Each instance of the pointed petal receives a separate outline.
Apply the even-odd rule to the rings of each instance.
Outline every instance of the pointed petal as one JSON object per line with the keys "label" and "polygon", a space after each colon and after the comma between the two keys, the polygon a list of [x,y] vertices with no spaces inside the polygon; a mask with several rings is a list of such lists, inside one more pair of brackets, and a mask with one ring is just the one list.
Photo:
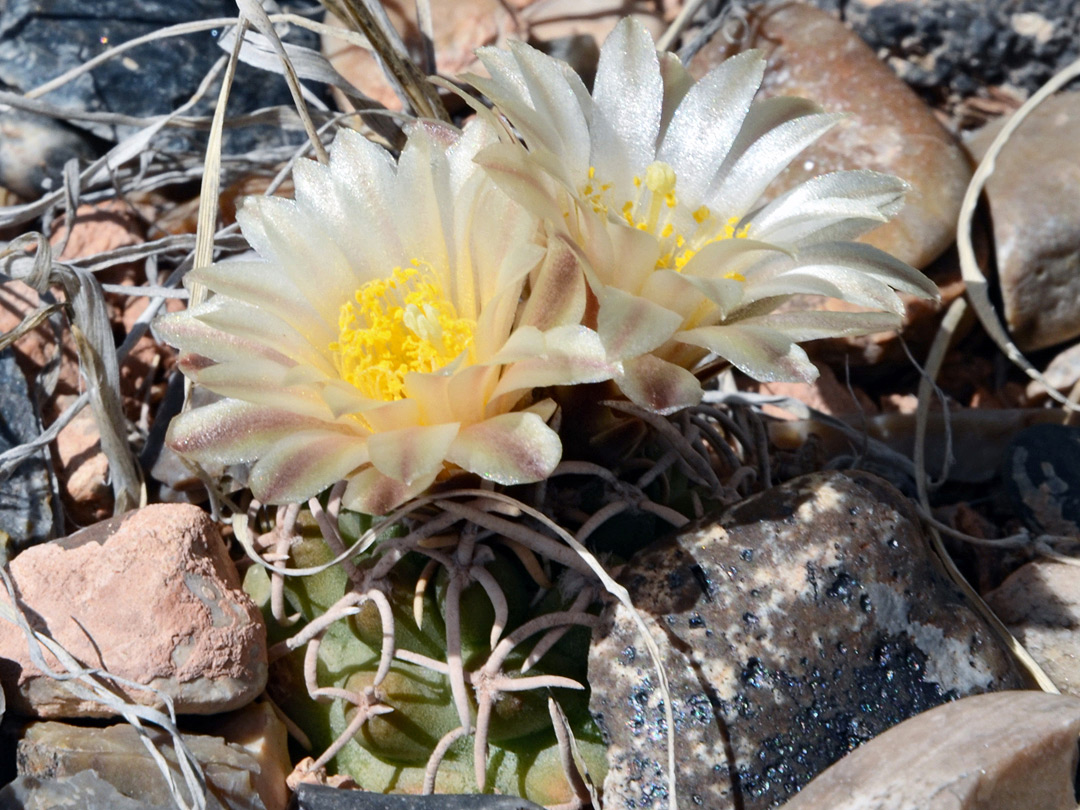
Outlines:
{"label": "pointed petal", "polygon": [[500,484],[513,485],[538,481],[547,477],[559,462],[562,450],[558,435],[533,412],[521,412],[499,415],[464,429],[458,434],[447,456],[448,460],[467,470]]}
{"label": "pointed petal", "polygon": [[681,315],[645,298],[627,293],[613,287],[597,290],[597,297],[599,304],[597,330],[609,358],[613,360],[626,360],[646,353],[664,344],[681,327],[683,319]]}
{"label": "pointed petal", "polygon": [[764,59],[759,52],[750,51],[727,59],[691,88],[676,111],[657,156],[675,169],[678,180],[677,193],[693,205],[700,201],[730,150],[746,116],[764,73]]}
{"label": "pointed petal", "polygon": [[250,473],[249,486],[260,501],[270,504],[282,504],[302,502],[318,494],[368,461],[368,450],[363,438],[325,431],[312,430],[293,433],[275,442],[262,452]]}
{"label": "pointed petal", "polygon": [[819,372],[809,360],[804,350],[799,347],[792,338],[783,333],[764,326],[736,324],[698,328],[676,334],[677,340],[704,348],[727,360],[754,379],[765,382],[786,381],[811,381],[816,378]]}
{"label": "pointed petal", "polygon": [[371,515],[385,515],[408,500],[424,492],[435,480],[437,473],[418,479],[410,485],[385,475],[371,466],[350,477],[342,498],[343,506],[350,510]]}
{"label": "pointed petal", "polygon": [[610,379],[616,368],[608,358],[598,334],[580,325],[556,327],[543,334],[531,327],[518,328],[504,349],[505,357],[500,356],[500,362],[509,362],[492,397],[516,391],[555,385],[569,385]]}
{"label": "pointed petal", "polygon": [[578,253],[563,240],[556,237],[550,239],[544,261],[532,278],[528,296],[520,318],[520,324],[535,327],[543,331],[554,327],[571,323],[579,323],[585,311],[586,301],[586,289],[585,278]]}
{"label": "pointed petal", "polygon": [[623,373],[615,377],[615,381],[624,395],[637,405],[659,414],[666,415],[700,403],[702,396],[701,384],[692,373],[682,367],[647,354],[625,362]]}
{"label": "pointed petal", "polygon": [[664,91],[655,44],[641,22],[627,16],[618,22],[602,46],[593,90],[592,145],[590,165],[597,167],[597,175],[615,184],[616,196],[629,195],[631,178],[654,160],[659,130]]}
{"label": "pointed petal", "polygon": [[409,485],[424,478],[434,475],[442,468],[448,449],[461,428],[457,423],[429,426],[418,426],[374,434],[367,441],[372,463],[381,473]]}

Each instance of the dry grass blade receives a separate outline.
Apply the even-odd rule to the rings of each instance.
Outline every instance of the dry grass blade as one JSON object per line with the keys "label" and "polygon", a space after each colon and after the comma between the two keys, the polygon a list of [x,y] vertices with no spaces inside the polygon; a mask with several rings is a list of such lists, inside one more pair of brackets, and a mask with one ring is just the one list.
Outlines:
{"label": "dry grass blade", "polygon": [[[382,12],[382,19],[378,18],[363,0],[322,0],[325,6],[366,37],[372,49],[382,63],[388,76],[400,91],[403,99],[418,116],[449,122],[450,118],[434,87],[406,55],[403,46]],[[383,10],[376,5],[377,12]]]}
{"label": "dry grass blade", "polygon": [[989,287],[976,259],[971,237],[971,225],[977,203],[986,182],[994,170],[997,156],[1013,134],[1031,112],[1054,93],[1080,75],[1080,60],[1076,60],[1055,75],[1015,112],[992,142],[971,180],[961,206],[957,228],[957,246],[966,293],[984,328],[1004,354],[1030,378],[1040,383],[1051,397],[1069,411],[1080,412],[1080,407],[1058,392],[1024,356],[1005,331],[990,300]]}

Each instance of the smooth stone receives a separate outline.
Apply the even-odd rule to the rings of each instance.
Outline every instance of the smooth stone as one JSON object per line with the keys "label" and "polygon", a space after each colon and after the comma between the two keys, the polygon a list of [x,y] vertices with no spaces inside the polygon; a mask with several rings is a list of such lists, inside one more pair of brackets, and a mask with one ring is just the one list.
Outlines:
{"label": "smooth stone", "polygon": [[60,808],[77,808],[81,810],[171,810],[176,805],[162,806],[150,806],[143,802],[124,796],[112,784],[101,778],[92,770],[85,770],[68,777],[42,779],[32,776],[18,776],[0,790],[0,808],[15,810],[56,810]]}
{"label": "smooth stone", "polygon": [[[164,777],[132,726],[124,724],[98,728],[75,726],[53,721],[39,721],[28,726],[18,747],[18,767],[20,776],[44,780],[70,777],[92,769],[99,777],[110,784],[122,795],[149,807],[174,808]],[[284,810],[287,802],[282,768],[275,769],[281,785],[268,795],[259,790],[261,774],[267,763],[261,762],[243,746],[228,742],[221,737],[198,734],[181,734],[182,738],[203,769],[208,785],[207,810]],[[161,730],[151,733],[152,740],[166,759],[189,804],[191,799],[178,766],[171,736]],[[285,728],[275,717],[277,747],[285,749]]]}
{"label": "smooth stone", "polygon": [[[1047,384],[1055,390],[1068,394],[1076,384],[1080,382],[1080,342],[1063,350],[1054,357],[1042,372]],[[1046,388],[1043,384],[1033,380],[1027,387],[1026,392],[1030,399],[1046,398]]]}
{"label": "smooth stone", "polygon": [[[1075,136],[1080,124],[1080,92],[1065,92],[1049,98],[1023,122],[1000,152],[984,189],[993,221],[998,276],[1006,324],[1018,347],[1026,352],[1051,346],[1080,335],[1080,197],[1075,193],[1080,181],[1080,140]],[[967,143],[974,157],[980,160],[1005,122],[1000,118],[974,134]]]}
{"label": "smooth stone", "polygon": [[[891,221],[864,235],[863,240],[921,269],[926,267],[953,242],[960,205],[972,173],[966,154],[916,94],[881,63],[873,51],[841,23],[823,11],[800,3],[789,3],[750,21],[756,33],[744,46],[762,49],[769,57],[761,94],[765,96],[803,96],[821,105],[827,112],[846,112],[849,116],[798,156],[772,185],[766,195],[773,197],[819,174],[842,169],[870,169],[899,176],[911,185],[903,210]],[[732,46],[716,36],[690,62],[691,73],[700,77],[732,52]]]}
{"label": "smooth stone", "polygon": [[1028,527],[1037,532],[1058,535],[1080,535],[1080,427],[1057,424],[1043,424],[1030,427],[1017,434],[1006,449],[1002,472],[1005,489],[1017,513]]}
{"label": "smooth stone", "polygon": [[345,790],[327,786],[301,783],[296,790],[296,810],[542,810],[541,806],[514,796],[457,794],[435,795],[390,795],[358,790]]}
{"label": "smooth stone", "polygon": [[[6,561],[8,556],[26,547],[50,539],[53,529],[53,499],[50,475],[44,449],[40,450],[15,467],[10,476],[0,481],[3,492],[0,502],[0,564]],[[0,352],[0,453],[37,438],[42,429],[36,408],[30,398],[26,380],[16,361],[14,349],[9,348]]]}
{"label": "smooth stone", "polygon": [[[171,695],[178,714],[212,714],[249,704],[264,688],[267,674],[266,629],[258,609],[241,589],[240,580],[215,524],[196,506],[174,504],[150,506],[94,525],[61,540],[27,549],[12,562],[9,570],[28,618],[82,662]],[[109,716],[112,711],[100,703],[80,700],[31,664],[23,635],[13,624],[0,623],[0,674],[12,712],[47,718]],[[161,707],[163,702],[150,691],[116,685],[133,702]],[[47,655],[51,666],[60,666]]]}
{"label": "smooth stone", "polygon": [[1049,560],[1037,560],[1026,564],[1014,572],[997,588],[985,596],[987,603],[1008,627],[1012,633],[1064,693],[1080,697],[1080,635],[1076,632],[1080,624],[1080,570],[1074,566]]}
{"label": "smooth stone", "polygon": [[87,163],[95,157],[95,151],[78,131],[49,118],[16,110],[9,110],[0,114],[0,185],[27,199],[34,199],[61,186],[64,165],[73,158]]}
{"label": "smooth stone", "polygon": [[[716,521],[702,521],[636,555],[619,576],[659,647],[672,694],[681,804],[720,810],[769,808],[786,800],[832,763],[895,724],[942,703],[975,693],[1020,687],[1024,682],[1008,651],[937,566],[911,503],[881,478],[862,472],[827,472],[801,477],[737,504]],[[605,808],[666,807],[666,732],[653,665],[629,613],[618,604],[605,608],[603,626],[595,632],[589,660],[590,708],[608,743],[609,772],[604,784]]]}
{"label": "smooth stone", "polygon": [[931,710],[898,725],[859,748],[817,777],[785,805],[784,810],[1031,810],[1075,810],[1077,803],[1074,786],[1077,764],[1077,737],[1080,732],[1080,699],[1032,691],[975,695]]}

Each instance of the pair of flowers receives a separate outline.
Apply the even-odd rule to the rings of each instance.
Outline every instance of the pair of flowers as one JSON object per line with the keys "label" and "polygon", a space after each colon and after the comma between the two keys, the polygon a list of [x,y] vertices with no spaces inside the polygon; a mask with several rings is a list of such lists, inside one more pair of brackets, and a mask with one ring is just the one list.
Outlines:
{"label": "pair of flowers", "polygon": [[[347,478],[346,507],[382,515],[458,467],[502,484],[534,482],[548,476],[561,458],[561,440],[548,423],[557,406],[537,390],[611,380],[628,399],[657,413],[671,413],[701,399],[694,367],[716,354],[759,380],[811,379],[816,373],[798,342],[899,327],[904,306],[894,290],[930,297],[937,289],[914,269],[852,238],[888,219],[902,205],[903,181],[868,171],[839,172],[816,178],[761,206],[763,190],[796,155],[837,121],[800,98],[754,99],[765,65],[755,52],[733,57],[696,84],[674,55],[658,53],[645,29],[628,18],[605,41],[592,94],[568,66],[523,44],[479,53],[491,77],[467,77],[494,105],[463,130],[418,121],[398,159],[351,131],[337,135],[327,167],[305,160],[294,169],[295,200],[252,198],[237,217],[259,260],[223,262],[188,274],[214,293],[207,303],[157,321],[156,333],[179,349],[183,373],[224,398],[179,416],[170,427],[169,445],[198,462],[253,463],[249,486],[264,503],[297,502]],[[825,295],[861,305],[873,312],[775,312],[797,294]]]}

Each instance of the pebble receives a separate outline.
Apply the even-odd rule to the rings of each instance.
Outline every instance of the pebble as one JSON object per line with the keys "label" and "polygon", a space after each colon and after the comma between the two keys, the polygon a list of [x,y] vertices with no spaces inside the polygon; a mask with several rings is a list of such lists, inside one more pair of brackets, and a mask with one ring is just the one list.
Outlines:
{"label": "pebble", "polygon": [[[48,465],[44,452],[39,450],[14,469],[10,476],[0,481],[3,495],[0,499],[0,565],[10,556],[26,547],[49,539],[52,535],[54,502]],[[0,454],[41,434],[41,425],[29,394],[25,377],[17,364],[14,351],[10,348],[0,351]]]}
{"label": "pebble", "polygon": [[783,808],[789,810],[919,810],[926,808],[947,810],[1075,810],[1076,742],[1080,727],[1080,699],[1040,692],[1004,692],[968,697],[931,710],[894,727],[842,759],[811,782]]}
{"label": "pebble", "polygon": [[1063,693],[1080,697],[1080,636],[1076,632],[1080,622],[1080,570],[1071,565],[1048,560],[1037,560],[1026,564],[1014,572],[996,589],[985,596],[987,603],[1050,677]]}
{"label": "pebble", "polygon": [[[1042,372],[1047,384],[1054,389],[1065,394],[1069,394],[1074,386],[1080,382],[1080,342],[1063,350],[1054,357]],[[1046,387],[1041,383],[1034,380],[1027,385],[1026,393],[1029,399],[1036,400],[1047,398]]]}
{"label": "pebble", "polygon": [[[87,772],[94,773],[130,801],[137,801],[139,807],[168,809],[174,807],[164,778],[134,728],[127,724],[90,728],[51,721],[40,721],[28,725],[18,747],[18,774],[25,780],[69,780]],[[240,721],[264,725],[262,737],[273,737],[268,743],[275,751],[274,756],[258,758],[245,746],[229,740],[228,724],[238,722],[234,716],[226,719],[219,735],[181,734],[182,738],[203,769],[208,781],[207,810],[285,810],[288,797],[284,781],[288,763],[286,730],[268,707],[249,707],[251,716]],[[176,759],[172,738],[162,730],[151,733],[151,739],[169,762],[178,784],[185,784]],[[259,716],[272,718],[269,722],[260,721]],[[28,792],[33,796],[39,790],[31,788]]]}
{"label": "pebble", "polygon": [[71,159],[90,162],[95,156],[94,150],[78,132],[50,118],[14,110],[0,113],[0,185],[27,199],[34,199],[61,186],[63,166]]}
{"label": "pebble", "polygon": [[[830,112],[846,112],[850,116],[796,158],[768,191],[772,197],[814,176],[839,169],[871,169],[899,176],[911,185],[903,210],[890,222],[877,228],[862,239],[921,269],[925,268],[953,242],[959,208],[972,172],[964,151],[915,93],[891,72],[861,39],[827,13],[801,3],[782,4],[762,19],[754,37],[744,46],[762,49],[768,55],[769,63],[762,89],[763,96],[801,96],[814,101]],[[691,73],[702,76],[731,52],[731,46],[716,36],[690,60]]]}
{"label": "pebble", "polygon": [[[54,638],[79,660],[170,695],[179,714],[208,714],[231,710],[251,702],[264,688],[267,670],[266,629],[258,610],[241,588],[240,581],[215,524],[198,507],[176,504],[150,506],[94,525],[61,540],[29,548],[12,561],[10,571],[22,605]],[[112,712],[100,703],[80,700],[31,664],[23,635],[14,625],[0,622],[0,673],[11,712],[47,718],[107,716]],[[160,706],[162,702],[147,690],[117,686],[133,702]]]}
{"label": "pebble", "polygon": [[[809,474],[739,503],[714,522],[704,521],[638,554],[619,577],[658,643],[672,693],[680,777],[680,803],[714,810],[767,808],[779,804],[848,752],[910,716],[964,695],[1021,687],[1021,677],[1005,647],[936,566],[911,503],[886,482],[866,472]],[[605,807],[666,807],[666,738],[652,663],[629,613],[615,605],[604,610],[604,627],[595,633],[589,660],[590,708],[608,743],[609,772],[604,784]]]}
{"label": "pebble", "polygon": [[[1076,192],[1080,179],[1080,141],[1075,137],[1080,124],[1080,92],[1064,92],[1047,100],[1021,124],[1000,152],[985,189],[993,224],[998,276],[1006,325],[1020,350],[1030,351],[1055,345],[1080,335],[1080,196]],[[1005,122],[1000,118],[973,135],[967,144],[975,158],[980,160]]]}
{"label": "pebble", "polygon": [[92,770],[84,770],[72,776],[42,779],[34,776],[18,776],[0,790],[0,807],[18,808],[18,810],[55,810],[59,808],[78,808],[82,810],[171,810],[165,807],[155,808],[148,807],[145,803],[128,797],[119,792],[112,784],[101,778]]}

